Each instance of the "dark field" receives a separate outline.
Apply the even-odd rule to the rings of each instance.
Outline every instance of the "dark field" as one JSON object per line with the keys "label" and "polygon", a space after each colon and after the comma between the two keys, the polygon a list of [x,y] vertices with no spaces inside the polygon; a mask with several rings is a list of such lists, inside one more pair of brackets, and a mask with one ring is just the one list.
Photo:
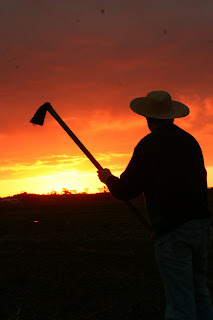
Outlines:
{"label": "dark field", "polygon": [[[40,198],[32,200],[26,198],[22,205],[15,207],[1,207],[0,242],[0,254],[1,258],[0,269],[1,296],[0,303],[0,320],[82,320],[87,319],[96,320],[124,320],[128,319],[159,320],[164,319],[165,300],[161,280],[154,257],[153,245],[147,233],[129,209],[121,202],[112,198],[109,194],[93,195],[82,196],[78,195],[50,202]],[[209,251],[209,262],[208,285],[213,297],[213,251],[212,247]],[[133,203],[144,211],[144,205],[140,199]],[[213,196],[210,200],[210,207],[213,212]]]}

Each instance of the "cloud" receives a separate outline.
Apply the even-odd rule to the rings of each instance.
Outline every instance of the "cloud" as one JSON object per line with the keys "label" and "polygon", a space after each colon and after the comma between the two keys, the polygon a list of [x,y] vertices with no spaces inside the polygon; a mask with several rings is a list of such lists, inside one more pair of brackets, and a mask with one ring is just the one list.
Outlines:
{"label": "cloud", "polygon": [[[54,0],[51,5],[47,1],[44,5],[40,2],[25,6],[21,11],[21,5],[17,7],[14,2],[15,9],[20,10],[20,16],[15,20],[13,11],[9,11],[7,21],[3,20],[2,24],[8,24],[7,33],[11,29],[12,45],[5,54],[2,66],[6,66],[4,80],[19,90],[27,87],[27,82],[33,82],[41,91],[44,84],[47,91],[54,85],[54,90],[58,90],[56,83],[60,78],[64,86],[84,88],[91,85],[98,87],[99,82],[110,83],[114,77],[118,78],[118,82],[132,75],[131,82],[136,83],[142,75],[141,81],[144,86],[143,79],[154,81],[153,76],[164,85],[172,80],[174,84],[181,80],[180,87],[183,83],[193,87],[198,78],[193,75],[210,75],[212,50],[210,45],[212,24],[208,10],[211,6],[210,2],[206,5],[193,4],[193,10],[188,3],[183,5],[165,1],[159,4],[151,2],[144,6],[138,1],[133,1],[130,8],[126,1],[122,5],[109,1],[108,7],[109,15],[103,25],[97,12],[99,6],[97,1],[91,6],[84,2],[70,4],[66,1],[62,1],[59,6]],[[80,28],[74,28],[72,18],[80,11],[83,17]],[[22,41],[16,40],[17,36],[13,28],[18,18],[21,22],[19,32],[22,37]],[[34,35],[33,40],[28,38],[29,29],[32,29]],[[16,72],[15,67],[17,63],[21,66],[20,73]],[[8,65],[5,61],[12,58],[17,60]],[[40,40],[43,33],[46,40]],[[167,28],[167,36],[162,32]]]}
{"label": "cloud", "polygon": [[127,113],[129,113],[129,108],[127,109],[126,107],[126,110],[124,110],[123,114],[117,114],[117,111],[113,116],[113,112],[112,112],[105,110],[96,110],[88,121],[87,124],[87,130],[90,131],[96,132],[105,131],[106,133],[109,131],[128,131],[132,129],[135,129],[145,127],[146,125],[145,121],[141,122],[141,117],[136,117],[135,115],[131,116]]}
{"label": "cloud", "polygon": [[188,132],[194,136],[200,145],[203,152],[206,167],[207,166],[213,166],[213,157],[212,142],[211,144],[212,139],[213,119],[212,106],[213,100],[213,96],[209,96],[208,98],[204,99],[199,96],[200,95],[195,95],[191,97],[181,96],[181,95],[176,99],[186,104],[190,109],[190,114],[185,118],[175,119],[175,123]]}
{"label": "cloud", "polygon": [[181,122],[190,129],[197,132],[204,132],[208,126],[212,124],[213,122],[213,113],[212,109],[213,105],[213,96],[209,96],[209,97],[202,99],[198,94],[194,94],[196,95],[190,97],[179,95],[179,101],[180,101],[186,104],[190,109],[190,115],[185,118],[178,120],[179,119],[175,120]]}
{"label": "cloud", "polygon": [[61,173],[69,172],[71,170],[76,171],[76,168],[83,165],[84,167],[85,157],[74,156],[60,155],[55,156],[44,157],[35,161],[35,162],[14,163],[11,160],[9,163],[1,162],[0,172],[2,180],[6,179],[22,178],[28,175],[31,177],[41,175]]}
{"label": "cloud", "polygon": [[[94,174],[97,170],[91,166],[86,156],[73,156],[62,154],[64,155],[53,155],[42,157],[35,161],[18,163],[11,160],[6,161],[2,160],[0,162],[0,172],[1,180],[20,179],[28,177],[28,178],[39,177],[37,176],[59,175],[68,173],[72,172],[72,174],[84,174]],[[102,165],[115,163],[119,160],[120,163],[128,161],[131,155],[129,154],[103,153],[96,153],[95,156],[97,160],[102,162],[104,164]],[[117,165],[117,168],[122,168],[122,165]]]}

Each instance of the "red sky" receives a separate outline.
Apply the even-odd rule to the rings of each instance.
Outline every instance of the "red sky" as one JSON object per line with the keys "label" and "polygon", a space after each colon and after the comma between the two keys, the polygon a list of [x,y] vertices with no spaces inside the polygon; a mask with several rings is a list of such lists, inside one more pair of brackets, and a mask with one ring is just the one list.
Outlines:
{"label": "red sky", "polygon": [[189,116],[174,122],[193,135],[199,142],[203,151],[208,177],[208,185],[213,187],[213,152],[212,148],[213,128],[213,61],[213,1],[165,1],[143,1],[135,0],[129,1],[93,0],[29,1],[2,0],[0,4],[0,118],[1,164],[0,196],[12,195],[22,191],[40,193],[46,193],[52,190],[61,191],[62,187],[82,191],[87,187],[91,193],[102,186],[97,177],[96,170],[51,116],[47,115],[44,126],[33,127],[29,122],[35,112],[44,102],[49,101],[70,128],[104,167],[109,167],[115,175],[119,175],[125,168],[129,161],[134,148],[140,139],[149,133],[145,119],[133,113],[128,106],[133,98],[146,95],[149,91],[158,90],[168,91],[174,100],[178,100],[188,105],[191,111]]}

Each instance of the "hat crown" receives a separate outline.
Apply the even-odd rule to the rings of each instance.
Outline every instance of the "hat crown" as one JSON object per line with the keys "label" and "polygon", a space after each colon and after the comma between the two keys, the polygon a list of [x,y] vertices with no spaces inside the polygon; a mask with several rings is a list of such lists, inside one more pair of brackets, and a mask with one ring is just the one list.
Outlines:
{"label": "hat crown", "polygon": [[172,100],[170,94],[164,91],[153,91],[149,93],[148,93],[146,97],[147,100],[151,100],[149,101],[152,102],[162,104],[171,104],[172,102]]}
{"label": "hat crown", "polygon": [[159,112],[165,112],[169,111],[172,106],[172,100],[170,94],[164,91],[153,91],[149,93],[148,93],[146,97],[147,102],[151,110]]}

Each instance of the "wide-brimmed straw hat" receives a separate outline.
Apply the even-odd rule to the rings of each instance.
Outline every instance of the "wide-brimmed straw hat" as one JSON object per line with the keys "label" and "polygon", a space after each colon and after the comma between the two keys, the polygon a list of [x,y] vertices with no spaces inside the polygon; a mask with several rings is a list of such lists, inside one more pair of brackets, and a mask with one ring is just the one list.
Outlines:
{"label": "wide-brimmed straw hat", "polygon": [[168,119],[179,118],[187,116],[190,112],[188,107],[184,104],[177,101],[173,101],[169,93],[162,91],[153,91],[148,93],[146,97],[141,97],[133,99],[130,104],[130,108],[136,113],[146,117],[158,119]]}

